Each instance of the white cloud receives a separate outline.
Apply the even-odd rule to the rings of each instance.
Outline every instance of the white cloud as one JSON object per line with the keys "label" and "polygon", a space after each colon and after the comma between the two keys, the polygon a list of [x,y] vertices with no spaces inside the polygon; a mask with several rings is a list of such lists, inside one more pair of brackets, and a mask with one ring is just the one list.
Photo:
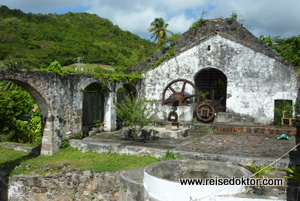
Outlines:
{"label": "white cloud", "polygon": [[183,33],[187,30],[189,29],[189,28],[195,20],[195,19],[189,17],[182,13],[183,14],[177,15],[173,17],[168,21],[169,25],[169,30],[170,30],[174,33]]}
{"label": "white cloud", "polygon": [[250,31],[257,36],[264,35],[287,37],[300,34],[300,28],[298,20],[300,19],[300,12],[298,11],[300,4],[300,0],[251,0],[187,0],[183,1],[173,0],[153,0],[149,1],[133,0],[128,0],[124,1],[118,0],[91,0],[87,1],[77,0],[54,0],[50,1],[46,0],[2,0],[2,4],[14,9],[20,9],[25,12],[42,13],[51,13],[56,12],[58,13],[71,11],[72,12],[88,12],[98,14],[100,17],[107,18],[117,25],[121,28],[139,35],[150,35],[147,30],[154,18],[161,17],[169,24],[169,29],[176,33],[181,32],[185,32],[193,22],[200,18],[202,11],[208,11],[204,18],[212,19],[219,17],[229,17],[234,10],[245,20],[243,23],[251,26]]}
{"label": "white cloud", "polygon": [[210,12],[210,16],[219,17],[216,15],[227,17],[229,17],[232,12],[235,11],[239,14],[244,21],[243,23],[246,25],[250,25],[251,27],[250,31],[254,33],[256,36],[263,35],[279,36],[283,37],[287,37],[300,34],[300,29],[299,22],[297,22],[300,17],[300,12],[298,11],[300,6],[300,0],[291,0],[287,1],[283,0],[254,0],[250,1],[246,0],[213,0],[211,2],[215,9]]}
{"label": "white cloud", "polygon": [[80,0],[50,0],[52,1],[46,0],[2,0],[2,5],[5,5],[12,9],[19,9],[26,13],[30,12],[35,13],[44,13],[46,14],[54,12],[56,10],[63,9],[61,8],[73,9],[79,6],[87,6],[87,5],[84,1]]}
{"label": "white cloud", "polygon": [[[100,6],[94,7],[94,6],[86,12],[88,12],[97,14],[100,16],[106,18],[110,20],[124,30],[127,30],[137,34],[145,34],[150,26],[150,24],[154,19],[154,18],[159,16],[164,18],[165,17],[166,17],[165,13],[156,10],[152,7],[148,7],[138,4],[132,6],[131,9],[126,10],[122,5],[117,5],[119,6],[114,7],[111,5]],[[130,5],[126,5],[127,7]]]}

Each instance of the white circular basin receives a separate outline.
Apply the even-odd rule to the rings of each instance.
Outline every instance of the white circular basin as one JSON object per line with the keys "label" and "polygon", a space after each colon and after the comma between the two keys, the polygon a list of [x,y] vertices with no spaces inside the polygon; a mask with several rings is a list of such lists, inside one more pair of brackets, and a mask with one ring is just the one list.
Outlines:
{"label": "white circular basin", "polygon": [[222,195],[230,195],[245,192],[245,186],[241,185],[182,185],[179,180],[182,179],[198,179],[203,181],[209,179],[213,182],[217,182],[217,179],[227,179],[227,180],[235,178],[248,178],[251,176],[251,172],[239,166],[228,163],[215,161],[197,160],[183,159],[185,160],[172,160],[155,163],[150,165],[144,169],[144,187],[149,196],[157,200],[166,201],[176,201],[205,200],[214,200],[214,197]]}

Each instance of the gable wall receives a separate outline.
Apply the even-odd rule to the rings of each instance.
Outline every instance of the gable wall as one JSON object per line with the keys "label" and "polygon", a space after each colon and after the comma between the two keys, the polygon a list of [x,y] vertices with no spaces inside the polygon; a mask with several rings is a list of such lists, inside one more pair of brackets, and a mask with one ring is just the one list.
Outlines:
{"label": "gable wall", "polygon": [[[297,76],[292,66],[276,60],[261,53],[256,52],[251,49],[238,44],[217,35],[197,45],[160,65],[160,66],[143,74],[144,78],[141,86],[142,96],[148,100],[156,100],[157,102],[155,107],[162,111],[158,114],[159,118],[164,119],[170,108],[166,106],[160,106],[161,95],[166,85],[173,80],[180,78],[186,79],[194,82],[194,77],[201,69],[208,68],[215,68],[223,72],[227,77],[227,99],[226,112],[232,112],[252,116],[256,122],[267,124],[273,119],[274,113],[274,99],[290,99],[295,103],[298,90]],[[185,116],[183,121],[188,121],[193,119],[192,110],[186,107],[179,109],[180,116]],[[207,49],[210,44],[210,50]]]}

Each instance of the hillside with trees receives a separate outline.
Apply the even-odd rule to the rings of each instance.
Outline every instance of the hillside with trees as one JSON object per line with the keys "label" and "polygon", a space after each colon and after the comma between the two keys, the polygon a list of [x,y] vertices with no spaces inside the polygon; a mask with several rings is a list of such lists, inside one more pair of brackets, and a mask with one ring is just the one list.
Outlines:
{"label": "hillside with trees", "polygon": [[130,67],[152,54],[157,50],[155,44],[148,40],[142,39],[136,35],[126,31],[121,30],[118,26],[113,24],[110,20],[102,18],[94,14],[69,12],[61,15],[55,14],[39,14],[25,13],[20,10],[14,9],[10,9],[5,6],[0,6],[0,61],[2,61],[2,65],[13,68],[32,69],[48,67],[51,62],[55,60],[59,61],[63,67],[76,63],[79,57],[85,63],[93,63],[116,66],[119,71]]}

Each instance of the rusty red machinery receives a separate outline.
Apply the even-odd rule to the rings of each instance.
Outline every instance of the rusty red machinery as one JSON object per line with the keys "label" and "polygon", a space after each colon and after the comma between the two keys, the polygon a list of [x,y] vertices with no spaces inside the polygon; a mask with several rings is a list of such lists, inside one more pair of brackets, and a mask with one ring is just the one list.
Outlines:
{"label": "rusty red machinery", "polygon": [[[188,106],[191,101],[193,98],[198,96],[197,91],[194,84],[188,80],[184,79],[177,79],[172,81],[165,87],[165,88],[162,95],[162,103],[163,105],[178,106]],[[186,89],[187,85],[190,85],[194,90],[195,88],[195,93],[187,93]],[[171,92],[171,96],[166,97],[169,90]],[[174,87],[177,86],[177,88]]]}
{"label": "rusty red machinery", "polygon": [[[176,79],[167,84],[167,85],[164,89],[162,95],[162,104],[172,106],[173,110],[169,113],[168,118],[169,121],[174,121],[175,123],[178,119],[179,118],[173,119],[169,117],[174,116],[178,117],[177,113],[175,108],[178,106],[188,106],[195,102],[197,106],[196,107],[195,112],[198,119],[203,122],[208,122],[212,121],[215,115],[215,110],[214,106],[218,105],[220,101],[217,101],[203,102],[203,97],[201,96],[201,92],[198,91],[195,86],[191,81],[184,79]],[[189,87],[190,91],[188,92],[187,88],[188,89]]]}

